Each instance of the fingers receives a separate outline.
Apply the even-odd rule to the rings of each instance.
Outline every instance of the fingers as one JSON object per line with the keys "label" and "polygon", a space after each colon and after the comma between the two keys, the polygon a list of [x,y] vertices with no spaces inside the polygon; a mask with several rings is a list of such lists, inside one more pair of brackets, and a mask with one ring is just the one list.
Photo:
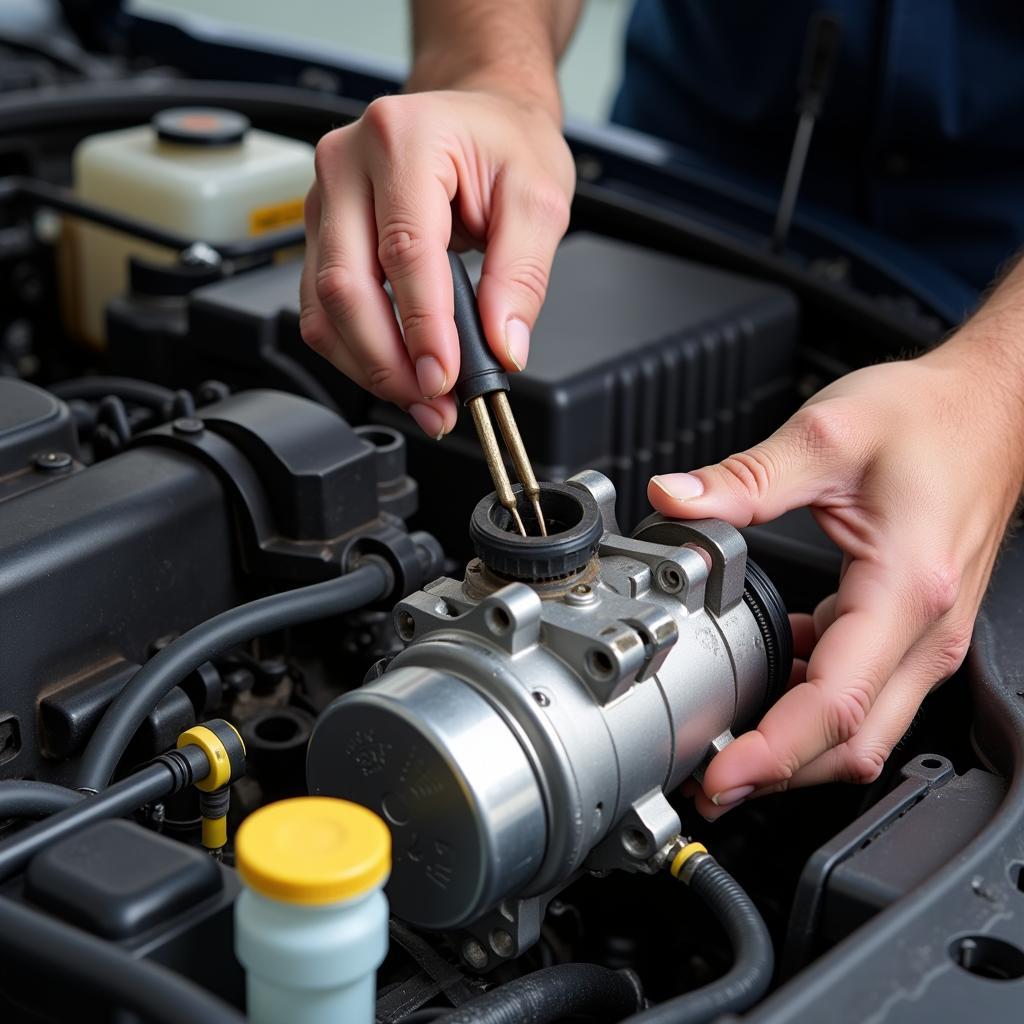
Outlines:
{"label": "fingers", "polygon": [[792,613],[789,618],[793,639],[793,649],[795,657],[806,660],[810,657],[818,637],[821,631],[816,629],[816,624],[812,616],[801,613]]}
{"label": "fingers", "polygon": [[834,400],[805,406],[762,444],[692,473],[677,473],[653,477],[648,488],[649,501],[662,514],[684,518],[721,518],[738,527],[769,521],[788,511],[849,492],[873,453],[874,439],[862,436],[864,428],[846,413],[841,401]]}
{"label": "fingers", "polygon": [[922,701],[934,683],[926,667],[905,662],[895,673],[879,696],[860,729],[850,740],[825,752],[797,771],[789,781],[787,789],[835,781],[865,784],[875,781],[892,751],[908,729]]}
{"label": "fingers", "polygon": [[307,253],[301,288],[302,310],[300,321],[304,341],[348,376],[374,394],[407,410],[426,433],[437,438],[451,429],[455,421],[455,402],[449,397],[426,399],[414,372],[390,302],[384,290],[376,250],[377,231],[370,183],[350,161],[334,160],[328,170],[321,171],[321,185],[312,192],[307,204]]}
{"label": "fingers", "polygon": [[769,710],[757,728],[738,737],[710,765],[704,779],[704,791],[717,805],[727,804],[760,789],[788,782],[804,767],[832,748],[846,744],[859,733],[876,701],[908,652],[933,621],[914,599],[912,582],[872,563],[855,561],[850,565],[835,602],[835,619],[822,634],[807,664],[806,681],[793,687]]}
{"label": "fingers", "polygon": [[392,288],[408,355],[414,368],[420,394],[427,399],[437,398],[453,388],[459,372],[459,343],[453,315],[453,286],[447,253],[452,231],[451,201],[455,194],[456,181],[443,182],[427,167],[410,167],[378,159],[371,164],[377,251],[377,259]]}
{"label": "fingers", "polygon": [[478,303],[485,334],[496,356],[510,370],[522,370],[527,363],[530,335],[545,297],[552,263],[557,246],[569,224],[569,200],[557,185],[517,180],[507,175],[496,186],[483,271],[478,291]]}

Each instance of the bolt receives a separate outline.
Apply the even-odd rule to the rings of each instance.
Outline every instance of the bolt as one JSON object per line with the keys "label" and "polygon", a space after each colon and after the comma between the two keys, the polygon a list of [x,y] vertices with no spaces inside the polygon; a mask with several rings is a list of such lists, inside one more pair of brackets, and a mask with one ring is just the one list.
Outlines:
{"label": "bolt", "polygon": [[503,958],[511,958],[515,952],[515,944],[510,934],[506,931],[502,929],[494,929],[490,935],[490,945],[495,954]]}
{"label": "bolt", "polygon": [[71,468],[73,460],[69,453],[58,451],[52,451],[38,454],[34,461],[35,467],[42,471],[53,473],[66,471]]}
{"label": "bolt", "polygon": [[550,705],[551,701],[549,696],[541,690],[532,691],[532,697],[539,706],[546,707]]}
{"label": "bolt", "polygon": [[481,944],[474,939],[468,939],[463,945],[461,951],[463,958],[468,965],[475,970],[482,970],[487,966],[488,960],[488,954]]}
{"label": "bolt", "polygon": [[194,435],[203,432],[204,428],[203,421],[197,418],[191,417],[181,417],[173,421],[172,427],[175,433],[185,435]]}
{"label": "bolt", "polygon": [[572,587],[564,598],[565,602],[572,605],[580,606],[589,605],[597,600],[597,596],[590,585],[580,583]]}

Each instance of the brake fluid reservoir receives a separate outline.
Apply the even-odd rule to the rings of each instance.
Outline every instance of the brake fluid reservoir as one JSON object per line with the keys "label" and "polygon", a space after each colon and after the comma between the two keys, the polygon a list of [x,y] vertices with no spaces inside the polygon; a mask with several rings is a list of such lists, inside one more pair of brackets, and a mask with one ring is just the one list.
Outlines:
{"label": "brake fluid reservoir", "polygon": [[379,816],[357,804],[325,797],[301,797],[267,805],[244,820],[236,837],[236,865],[244,885],[235,905],[235,951],[247,974],[247,1014],[252,1024],[372,1024],[375,1017],[376,971],[386,955],[388,942],[388,905],[382,889],[390,870],[390,832]]}
{"label": "brake fluid reservoir", "polygon": [[[80,198],[198,241],[225,242],[301,223],[304,197],[313,179],[313,148],[303,142],[251,128],[248,119],[236,112],[212,108],[175,108],[156,114],[151,124],[93,135],[83,140],[73,152],[73,189]],[[105,307],[110,299],[126,291],[130,255],[161,264],[175,261],[176,252],[76,219],[66,224],[64,269],[70,310],[68,327],[83,340],[98,346],[105,342]]]}

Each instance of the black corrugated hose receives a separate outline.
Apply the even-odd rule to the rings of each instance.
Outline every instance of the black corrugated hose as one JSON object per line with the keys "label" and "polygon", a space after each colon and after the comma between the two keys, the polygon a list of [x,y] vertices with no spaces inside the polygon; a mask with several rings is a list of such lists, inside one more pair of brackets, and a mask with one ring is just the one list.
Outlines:
{"label": "black corrugated hose", "polygon": [[585,963],[568,963],[542,969],[505,984],[447,1013],[441,1012],[436,1018],[437,1024],[552,1024],[568,1017],[581,1016],[610,1024],[635,1011],[643,1002],[641,986],[635,974],[627,970],[616,970]]}
{"label": "black corrugated hose", "polygon": [[774,951],[768,930],[760,914],[746,893],[725,869],[706,853],[700,855],[692,874],[686,882],[721,922],[733,948],[734,960],[729,971],[717,981],[659,1004],[629,1018],[622,1024],[706,1024],[723,1014],[742,1012],[757,1003],[769,988],[774,968]]}

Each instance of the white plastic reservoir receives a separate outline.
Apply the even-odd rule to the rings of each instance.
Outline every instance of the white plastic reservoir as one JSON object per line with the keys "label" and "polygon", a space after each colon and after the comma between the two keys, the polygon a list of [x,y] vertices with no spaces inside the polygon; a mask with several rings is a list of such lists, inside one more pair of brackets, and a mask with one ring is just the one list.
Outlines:
{"label": "white plastic reservoir", "polygon": [[250,1024],[373,1024],[375,1017],[376,973],[388,949],[388,904],[382,889],[390,872],[391,838],[386,824],[371,811],[355,803],[324,797],[302,797],[267,805],[244,820],[236,836],[236,864],[244,886],[235,904],[235,951],[246,971],[247,1011]]}
{"label": "white plastic reservoir", "polygon": [[[304,197],[313,179],[313,148],[306,143],[251,128],[247,118],[233,111],[211,108],[175,108],[158,113],[149,125],[96,134],[83,140],[73,152],[73,186],[78,197],[198,241],[223,242],[252,236],[301,223]],[[160,263],[173,263],[178,253],[74,218],[66,222],[63,266],[71,309],[68,326],[83,340],[100,347],[105,341],[104,313],[107,302],[127,289],[129,255]]]}

